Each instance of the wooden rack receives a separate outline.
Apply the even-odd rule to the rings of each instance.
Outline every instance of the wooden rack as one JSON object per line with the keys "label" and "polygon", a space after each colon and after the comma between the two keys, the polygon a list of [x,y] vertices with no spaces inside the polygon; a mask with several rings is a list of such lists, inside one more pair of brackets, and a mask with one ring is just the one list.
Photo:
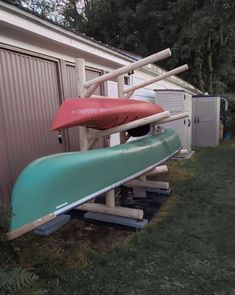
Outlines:
{"label": "wooden rack", "polygon": [[[78,80],[78,97],[91,97],[95,90],[96,90],[100,83],[116,78],[118,87],[118,98],[127,98],[131,97],[134,91],[143,87],[149,85],[166,78],[180,73],[184,71],[188,70],[188,66],[184,65],[173,70],[165,72],[154,78],[134,86],[130,87],[124,89],[124,74],[135,70],[148,64],[154,63],[172,55],[170,49],[167,49],[154,54],[128,65],[122,67],[111,72],[91,80],[85,82],[85,64],[84,59],[78,58],[76,61],[76,65]],[[79,127],[79,132],[80,150],[87,151],[98,138],[120,132],[120,143],[125,143],[127,139],[126,130],[147,124],[155,125],[187,117],[187,113],[174,116],[170,116],[170,113],[168,111],[151,116],[113,128],[104,131],[90,132],[88,128],[84,127]],[[113,190],[106,193],[106,203],[105,205],[93,203],[87,203],[78,207],[78,209],[94,212],[109,214],[141,220],[143,217],[143,211],[138,209],[133,209],[122,207],[115,207],[115,195]],[[137,186],[169,189],[169,183],[149,181],[146,180],[146,175],[143,176],[135,180],[133,180],[126,185],[131,186]],[[159,173],[164,171],[168,168],[156,168],[155,172],[151,173]]]}

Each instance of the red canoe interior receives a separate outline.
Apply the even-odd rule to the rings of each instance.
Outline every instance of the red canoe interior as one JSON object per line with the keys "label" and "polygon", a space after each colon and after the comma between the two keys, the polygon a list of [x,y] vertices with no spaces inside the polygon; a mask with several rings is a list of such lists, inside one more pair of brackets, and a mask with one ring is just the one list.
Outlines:
{"label": "red canoe interior", "polygon": [[57,130],[74,126],[80,125],[101,130],[103,130],[118,126],[123,124],[155,114],[159,113],[164,111],[160,106],[155,104],[143,101],[131,99],[96,98],[95,99],[87,98],[72,98],[64,101],[56,115],[52,125],[51,130]]}

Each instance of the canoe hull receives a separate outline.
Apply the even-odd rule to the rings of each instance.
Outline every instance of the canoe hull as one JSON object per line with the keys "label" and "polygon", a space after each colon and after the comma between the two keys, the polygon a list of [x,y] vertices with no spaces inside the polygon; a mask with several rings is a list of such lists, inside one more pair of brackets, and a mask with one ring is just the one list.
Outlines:
{"label": "canoe hull", "polygon": [[12,204],[13,216],[10,230],[13,231],[23,227],[44,217],[50,215],[57,216],[94,198],[101,194],[137,177],[150,170],[174,155],[181,148],[181,144],[177,134],[171,129],[167,129],[165,133],[159,135],[151,136],[128,143],[110,148],[93,150],[85,152],[62,153],[41,158],[31,163],[23,170],[14,187],[12,197]]}
{"label": "canoe hull", "polygon": [[129,99],[124,99],[98,98],[94,99],[86,98],[81,98],[79,99],[68,99],[63,102],[53,121],[51,129],[52,131],[66,128],[79,125],[101,130],[112,128],[139,119],[165,111],[158,105],[147,102],[139,100]]}

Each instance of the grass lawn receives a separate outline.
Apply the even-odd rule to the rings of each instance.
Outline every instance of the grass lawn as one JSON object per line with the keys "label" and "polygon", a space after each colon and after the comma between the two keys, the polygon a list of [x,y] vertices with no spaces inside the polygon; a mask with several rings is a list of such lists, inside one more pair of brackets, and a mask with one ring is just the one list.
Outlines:
{"label": "grass lawn", "polygon": [[[81,222],[73,225],[73,233],[70,229],[69,234],[74,236],[72,241],[65,229],[49,238],[34,237],[30,234],[15,241],[8,245],[12,249],[7,252],[8,258],[8,263],[11,267],[19,265],[36,273],[40,277],[36,287],[49,291],[44,294],[102,294],[139,295],[156,294],[173,295],[178,294],[235,295],[235,141],[233,140],[214,148],[199,149],[191,159],[182,161],[170,161],[169,166],[171,172],[168,176],[174,193],[167,203],[144,230],[138,233],[130,233],[118,230],[107,233],[104,227],[85,225],[81,228]],[[83,240],[81,235],[94,229],[99,232],[92,238]]]}

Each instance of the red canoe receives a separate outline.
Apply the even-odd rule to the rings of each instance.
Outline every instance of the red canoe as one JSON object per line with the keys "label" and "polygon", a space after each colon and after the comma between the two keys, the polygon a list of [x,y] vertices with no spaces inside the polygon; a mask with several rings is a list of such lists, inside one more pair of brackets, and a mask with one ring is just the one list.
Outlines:
{"label": "red canoe", "polygon": [[126,123],[165,111],[158,105],[151,103],[143,101],[131,99],[123,99],[101,98],[97,98],[93,99],[89,98],[74,98],[72,99],[68,99],[63,102],[59,110],[56,115],[52,125],[51,130],[57,130],[74,126],[79,125],[85,126],[96,129],[103,130],[118,126]]}

